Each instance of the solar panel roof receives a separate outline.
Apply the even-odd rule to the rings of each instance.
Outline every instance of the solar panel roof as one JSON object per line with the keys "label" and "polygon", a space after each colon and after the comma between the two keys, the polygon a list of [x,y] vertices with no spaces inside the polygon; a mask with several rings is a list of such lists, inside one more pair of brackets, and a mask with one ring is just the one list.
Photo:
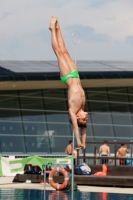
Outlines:
{"label": "solar panel roof", "polygon": [[[59,72],[58,65],[57,61],[0,61],[0,65],[1,67],[9,70],[15,72],[37,72]],[[133,71],[133,62],[125,61],[77,61],[78,70],[81,71],[92,71],[90,72],[100,71],[104,72],[105,71]]]}
{"label": "solar panel roof", "polygon": [[[1,59],[0,64],[0,77],[1,81],[6,80],[59,80],[59,70],[57,61],[21,61],[17,60],[13,61],[2,61]],[[83,60],[85,61],[77,61],[78,71],[79,69],[80,78],[82,79],[111,78],[133,78],[133,62],[131,61],[87,61]]]}

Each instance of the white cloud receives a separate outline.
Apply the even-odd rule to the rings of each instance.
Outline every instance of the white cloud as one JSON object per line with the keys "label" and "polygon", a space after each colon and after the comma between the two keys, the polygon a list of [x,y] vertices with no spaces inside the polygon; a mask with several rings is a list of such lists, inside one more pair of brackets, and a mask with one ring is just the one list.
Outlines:
{"label": "white cloud", "polygon": [[[73,37],[77,37],[75,36],[79,37],[82,36],[82,41],[89,42],[99,42],[97,41],[103,42],[107,42],[111,39],[110,38],[108,35],[99,33],[95,33],[94,29],[92,27],[88,26],[84,26],[77,24],[75,25],[66,27],[66,30],[69,31],[69,32],[75,34],[73,33],[78,33],[74,35],[73,36]],[[75,30],[77,31],[75,32],[72,31]],[[78,42],[78,38],[77,39]]]}
{"label": "white cloud", "polygon": [[106,59],[115,60],[133,60],[132,56],[133,48],[127,36],[133,36],[133,30],[132,26],[133,22],[133,1],[131,0],[85,0],[49,0],[51,1],[43,0],[0,0],[0,59],[23,59],[36,60],[56,59],[51,47],[50,33],[48,29],[50,19],[53,14],[57,15],[61,24],[62,30],[68,49],[74,58],[74,52],[75,52],[71,34],[76,28],[80,29],[81,37],[82,39],[78,49],[78,55],[79,59],[99,60],[108,60]]}

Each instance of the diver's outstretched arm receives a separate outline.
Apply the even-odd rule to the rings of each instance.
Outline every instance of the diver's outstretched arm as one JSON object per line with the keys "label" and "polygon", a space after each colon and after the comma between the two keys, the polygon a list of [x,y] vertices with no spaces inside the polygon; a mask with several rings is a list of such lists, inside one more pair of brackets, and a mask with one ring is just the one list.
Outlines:
{"label": "diver's outstretched arm", "polygon": [[72,109],[69,108],[69,115],[70,115],[73,127],[73,129],[76,139],[78,146],[78,147],[83,148],[84,148],[84,144],[82,143],[81,142],[80,138],[78,125],[76,116],[72,110]]}

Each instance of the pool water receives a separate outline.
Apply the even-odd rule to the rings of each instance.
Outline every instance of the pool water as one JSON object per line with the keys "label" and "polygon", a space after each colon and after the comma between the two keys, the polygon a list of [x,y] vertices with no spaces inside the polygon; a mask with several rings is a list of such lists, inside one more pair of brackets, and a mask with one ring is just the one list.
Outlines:
{"label": "pool water", "polygon": [[85,192],[75,191],[73,194],[73,199],[71,196],[71,192],[67,192],[59,191],[61,192],[55,191],[45,191],[45,194],[43,190],[22,189],[0,189],[0,200],[73,200],[71,199],[76,200],[133,200],[133,195],[131,194],[118,194],[102,192],[103,193],[95,192]]}

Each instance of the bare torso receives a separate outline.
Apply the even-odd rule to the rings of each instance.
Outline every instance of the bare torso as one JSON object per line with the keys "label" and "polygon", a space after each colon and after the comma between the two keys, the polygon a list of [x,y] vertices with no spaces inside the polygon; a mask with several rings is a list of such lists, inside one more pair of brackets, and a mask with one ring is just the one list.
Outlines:
{"label": "bare torso", "polygon": [[128,151],[129,150],[125,147],[120,147],[118,150],[118,157],[122,157],[127,155],[126,154]]}
{"label": "bare torso", "polygon": [[110,151],[109,146],[103,144],[100,148],[99,150],[99,154],[104,154],[109,155],[110,153]]}
{"label": "bare torso", "polygon": [[65,150],[65,153],[69,155],[72,154],[72,145],[70,144],[68,145],[67,146]]}
{"label": "bare torso", "polygon": [[67,82],[68,90],[68,100],[69,108],[72,108],[74,113],[77,114],[77,112],[81,109],[85,110],[84,109],[85,103],[85,95],[84,91],[81,86],[80,79],[78,78],[70,78],[70,80],[69,78]]}

